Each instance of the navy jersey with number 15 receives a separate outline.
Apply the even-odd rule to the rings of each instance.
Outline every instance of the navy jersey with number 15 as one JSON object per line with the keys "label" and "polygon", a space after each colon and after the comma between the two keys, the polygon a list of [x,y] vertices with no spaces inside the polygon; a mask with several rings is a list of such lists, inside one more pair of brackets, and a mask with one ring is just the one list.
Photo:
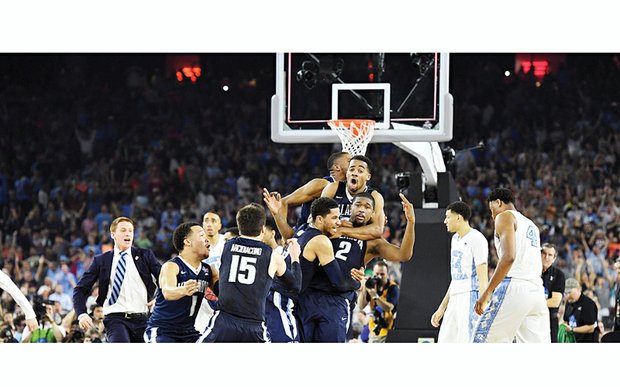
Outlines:
{"label": "navy jersey with number 15", "polygon": [[265,301],[272,282],[268,272],[272,253],[272,248],[260,241],[240,236],[226,242],[221,257],[218,309],[235,316],[264,322]]}

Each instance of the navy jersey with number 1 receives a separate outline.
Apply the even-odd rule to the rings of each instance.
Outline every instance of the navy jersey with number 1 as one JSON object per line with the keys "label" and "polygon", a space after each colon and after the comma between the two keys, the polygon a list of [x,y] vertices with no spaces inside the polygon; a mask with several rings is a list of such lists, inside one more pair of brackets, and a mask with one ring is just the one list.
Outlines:
{"label": "navy jersey with number 1", "polygon": [[177,265],[179,269],[177,276],[177,286],[182,286],[187,280],[196,280],[199,285],[199,290],[191,296],[184,296],[177,300],[166,300],[160,288],[157,294],[155,306],[152,314],[148,321],[145,336],[145,342],[195,342],[199,334],[193,326],[206,290],[212,280],[211,267],[202,261],[199,268],[195,269],[181,257],[178,256],[168,261]]}

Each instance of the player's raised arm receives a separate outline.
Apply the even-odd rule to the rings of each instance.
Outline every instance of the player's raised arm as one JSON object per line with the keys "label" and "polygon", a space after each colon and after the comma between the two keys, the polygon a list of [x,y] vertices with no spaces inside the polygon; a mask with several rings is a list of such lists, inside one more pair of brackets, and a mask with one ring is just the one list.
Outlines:
{"label": "player's raised arm", "polygon": [[334,198],[338,188],[339,182],[335,181],[337,182],[328,183],[322,191],[320,197],[325,197]]}
{"label": "player's raised arm", "polygon": [[386,260],[397,262],[405,262],[410,260],[413,254],[413,250],[415,239],[415,215],[413,206],[402,193],[400,193],[401,201],[407,222],[406,227],[403,234],[403,238],[400,247],[388,242],[383,238],[375,240],[369,241],[364,263],[367,263],[376,256],[380,256]]}
{"label": "player's raised arm", "polygon": [[294,206],[298,206],[304,203],[309,202],[321,196],[323,190],[330,182],[325,179],[321,178],[314,178],[288,195],[282,198],[282,202],[286,205]]}
{"label": "player's raised arm", "polygon": [[292,227],[288,224],[287,217],[288,208],[281,198],[280,194],[276,192],[271,192],[265,188],[263,190],[263,199],[274,219],[277,227],[280,233],[284,239],[289,239],[293,237],[294,231]]}
{"label": "player's raised arm", "polygon": [[301,249],[296,239],[289,239],[287,242],[287,254],[289,254],[291,258],[291,262],[290,269],[287,269],[286,263],[283,256],[279,253],[273,250],[270,271],[273,270],[275,275],[282,279],[286,285],[298,292],[301,290],[302,276],[301,267],[299,261],[299,257],[301,253]]}

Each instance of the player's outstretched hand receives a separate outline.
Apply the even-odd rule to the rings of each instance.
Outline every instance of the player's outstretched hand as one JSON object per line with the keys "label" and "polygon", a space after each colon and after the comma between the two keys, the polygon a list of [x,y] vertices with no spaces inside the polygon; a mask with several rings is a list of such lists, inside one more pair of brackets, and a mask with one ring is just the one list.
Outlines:
{"label": "player's outstretched hand", "polygon": [[408,200],[403,193],[399,193],[400,199],[401,197],[401,202],[407,221],[411,222],[415,222],[415,213],[414,211],[413,204],[408,201]]}
{"label": "player's outstretched hand", "polygon": [[273,216],[279,213],[282,207],[281,195],[277,192],[271,192],[264,188],[263,189],[263,199],[269,210]]}
{"label": "player's outstretched hand", "polygon": [[287,245],[287,250],[291,256],[292,262],[299,262],[299,257],[301,253],[301,248],[296,238],[291,238],[286,241]]}

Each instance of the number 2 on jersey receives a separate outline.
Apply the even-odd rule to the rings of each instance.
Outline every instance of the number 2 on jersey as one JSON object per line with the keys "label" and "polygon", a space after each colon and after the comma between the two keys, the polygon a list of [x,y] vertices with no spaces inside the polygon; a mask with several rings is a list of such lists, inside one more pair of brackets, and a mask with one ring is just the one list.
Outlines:
{"label": "number 2 on jersey", "polygon": [[228,282],[237,282],[248,285],[254,283],[256,275],[256,269],[255,265],[258,259],[254,257],[249,257],[236,255],[232,255],[231,267],[229,275]]}
{"label": "number 2 on jersey", "polygon": [[345,261],[347,260],[347,258],[346,254],[350,252],[352,246],[350,242],[346,241],[341,241],[339,245],[339,249],[335,254],[335,258]]}

